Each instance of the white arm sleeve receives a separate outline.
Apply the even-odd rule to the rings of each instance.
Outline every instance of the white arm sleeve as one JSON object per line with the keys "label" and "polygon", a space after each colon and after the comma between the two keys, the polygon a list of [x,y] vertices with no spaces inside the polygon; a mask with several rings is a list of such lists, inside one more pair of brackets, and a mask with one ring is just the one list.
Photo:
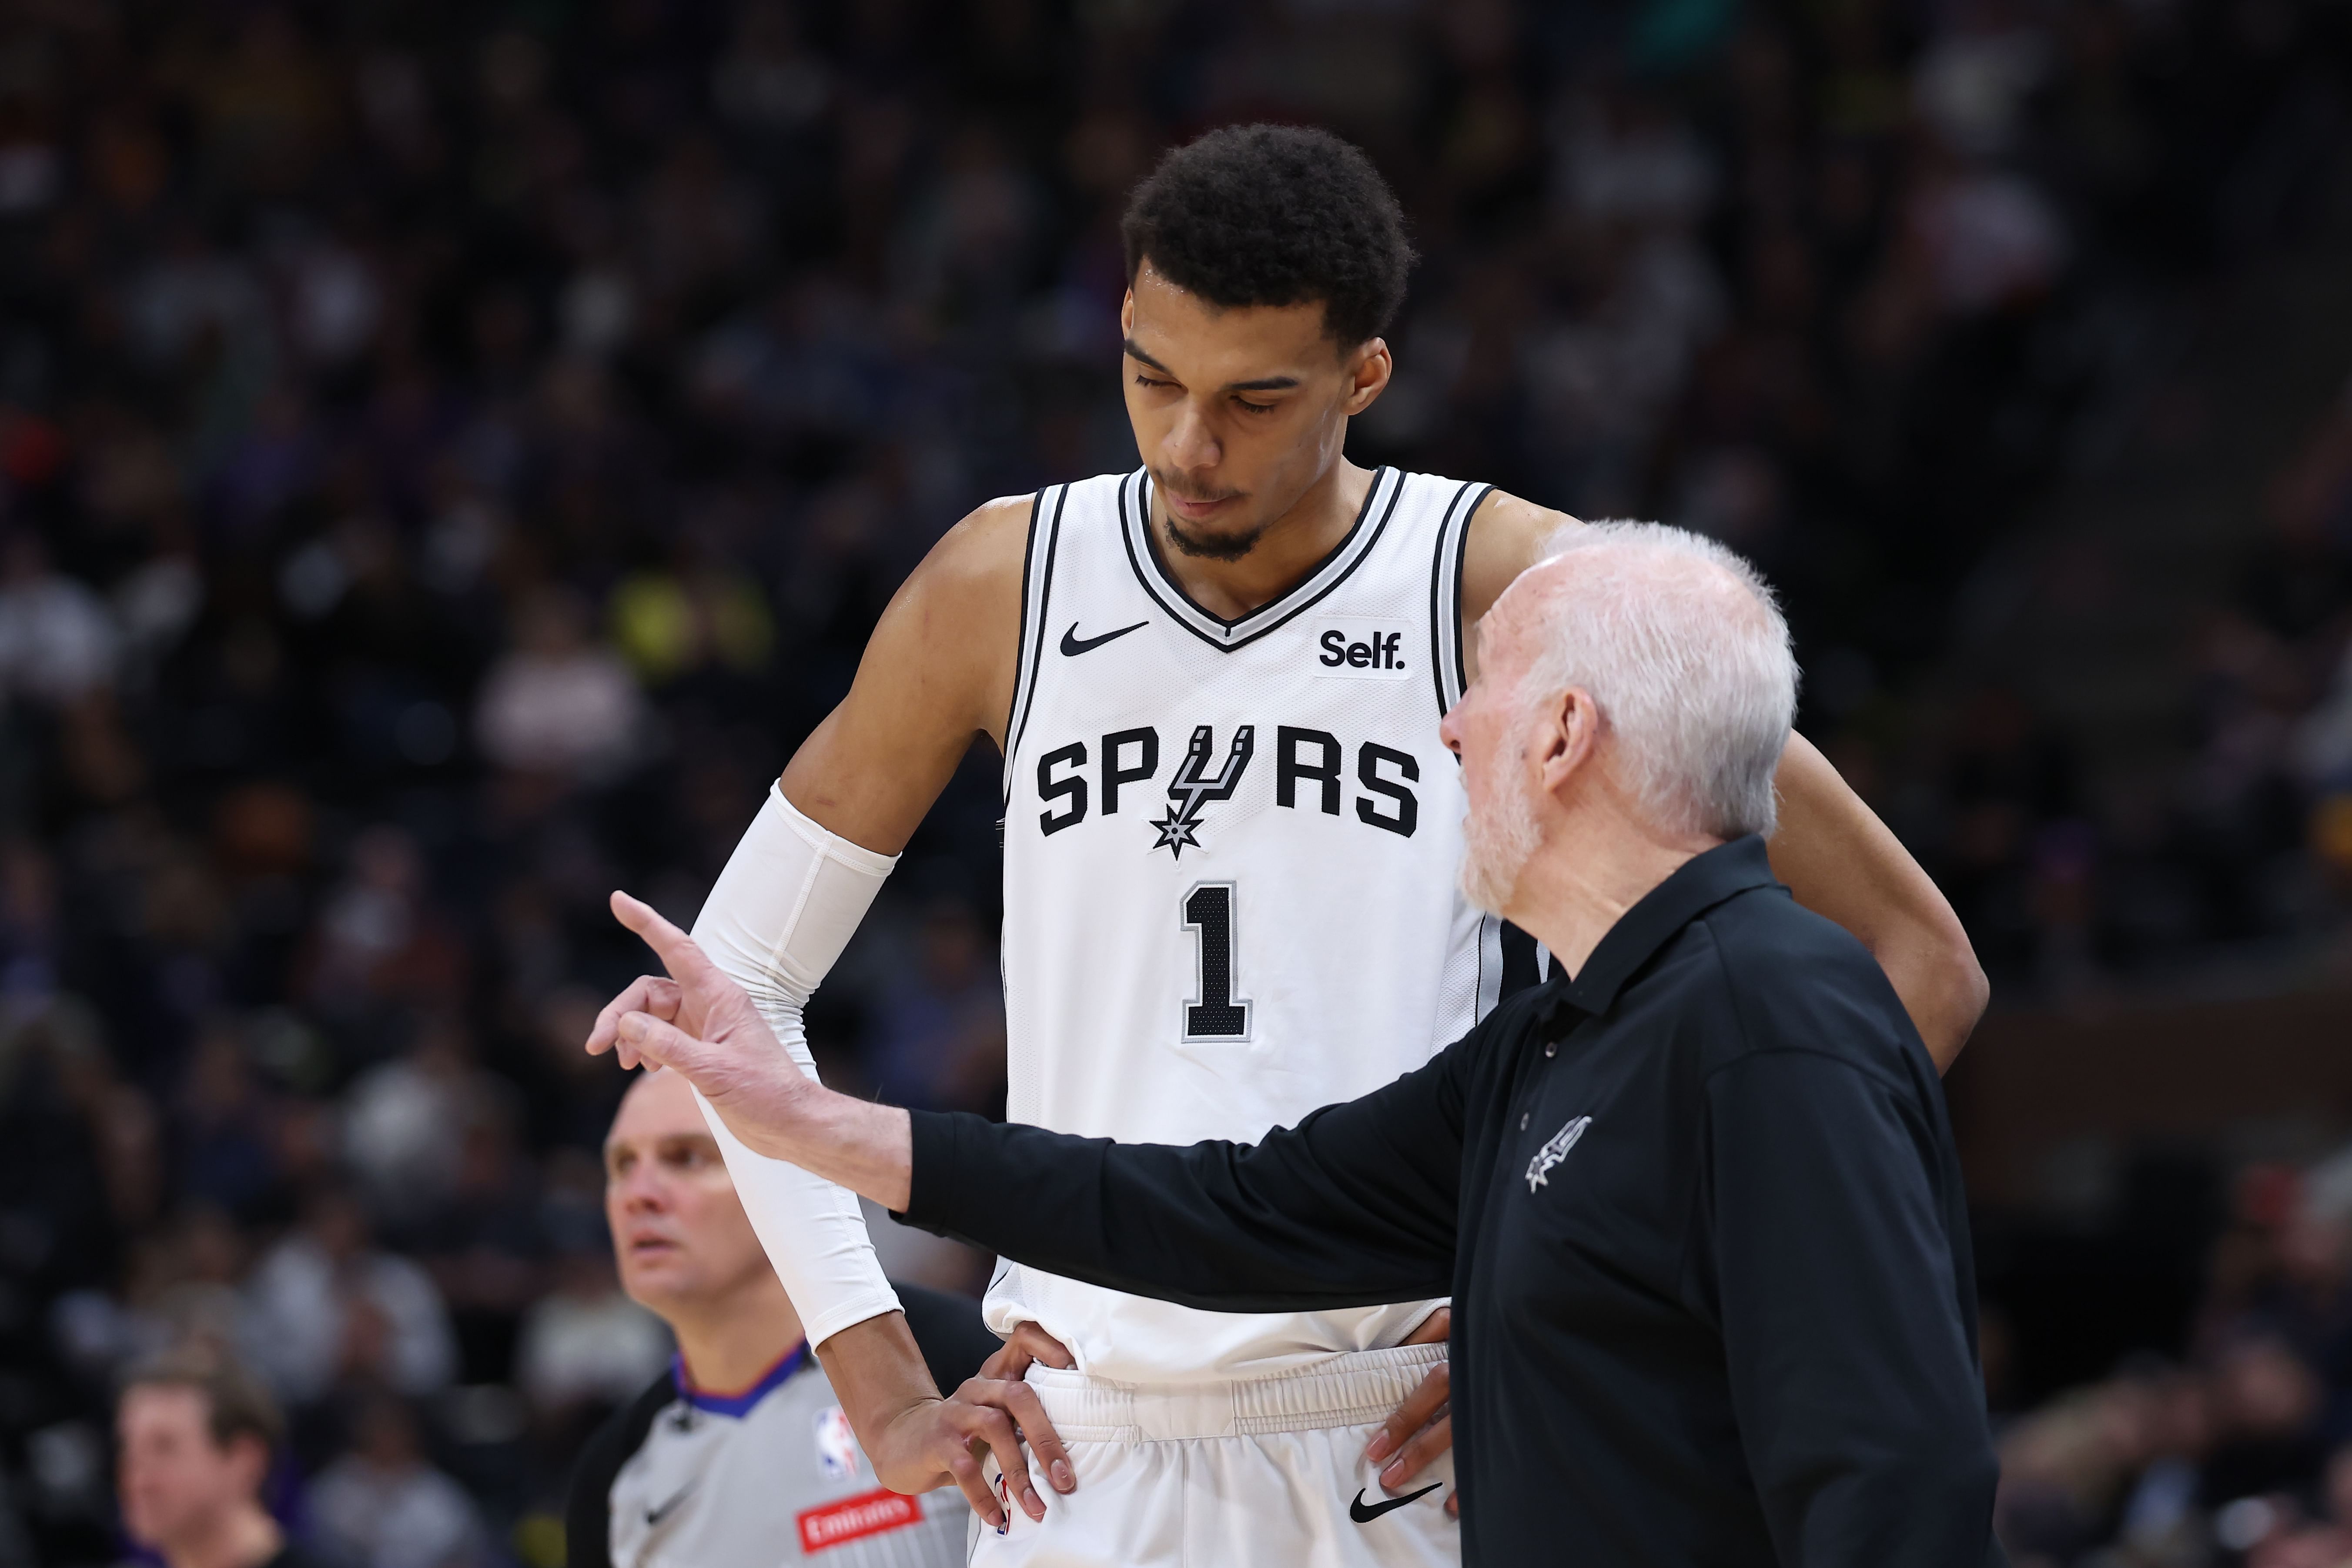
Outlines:
{"label": "white arm sleeve", "polygon": [[[703,907],[691,934],[716,965],[743,987],[780,1043],[810,1079],[818,1077],[804,1035],[803,1007],[844,949],[897,860],[864,848],[828,831],[799,811],[772,784],[767,800],[739,844]],[[753,1152],[740,1142],[698,1090],[695,1096],[755,1231],[800,1315],[810,1345],[900,1305],[877,1259],[855,1194],[787,1163]]]}

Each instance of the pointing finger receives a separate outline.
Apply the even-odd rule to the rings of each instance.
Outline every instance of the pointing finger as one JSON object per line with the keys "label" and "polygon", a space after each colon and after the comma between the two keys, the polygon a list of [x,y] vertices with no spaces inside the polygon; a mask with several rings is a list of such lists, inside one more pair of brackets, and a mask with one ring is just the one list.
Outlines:
{"label": "pointing finger", "polygon": [[717,973],[693,939],[649,905],[617,889],[611,896],[611,907],[617,920],[651,946],[674,978],[688,984],[699,984],[716,977]]}

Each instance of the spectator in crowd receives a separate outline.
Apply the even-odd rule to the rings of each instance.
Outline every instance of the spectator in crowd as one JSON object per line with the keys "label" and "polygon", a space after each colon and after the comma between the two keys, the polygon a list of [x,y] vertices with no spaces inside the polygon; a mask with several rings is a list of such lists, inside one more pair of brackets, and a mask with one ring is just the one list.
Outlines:
{"label": "spectator in crowd", "polygon": [[431,1394],[448,1383],[455,1369],[453,1342],[445,1307],[428,1275],[414,1260],[373,1247],[361,1206],[347,1192],[327,1188],[311,1195],[299,1224],[258,1260],[249,1282],[248,1352],[285,1401],[299,1406],[316,1405],[348,1377],[412,1396]]}
{"label": "spectator in crowd", "polygon": [[641,698],[627,668],[615,654],[591,646],[586,639],[585,609],[570,591],[551,588],[537,591],[518,613],[516,648],[488,670],[478,708],[478,740],[485,755],[499,765],[520,771],[585,779],[610,776],[624,767],[646,737]]}
{"label": "spectator in crowd", "polygon": [[117,1405],[121,1503],[125,1530],[134,1542],[158,1554],[170,1568],[324,1568],[317,1556],[288,1538],[260,1500],[282,1433],[278,1413],[260,1385],[231,1363],[185,1357],[155,1362],[135,1373],[124,1385]]}
{"label": "spectator in crowd", "polygon": [[2352,1149],[2302,1171],[2263,1163],[2247,1168],[2237,1182],[2233,1215],[2213,1244],[2205,1293],[2185,1360],[2176,1364],[2138,1357],[2111,1377],[2068,1392],[2012,1421],[2002,1437],[1999,1531],[2019,1568],[2056,1568],[2105,1562],[2151,1568],[2228,1563],[2253,1568],[2334,1568],[2352,1549],[2352,1258],[2345,1244],[2352,1216]]}
{"label": "spectator in crowd", "polygon": [[310,1503],[321,1543],[355,1568],[488,1568],[497,1561],[470,1498],[453,1479],[433,1467],[421,1454],[415,1419],[397,1395],[379,1393],[366,1397],[357,1414],[352,1447],[318,1475]]}
{"label": "spectator in crowd", "polygon": [[671,1345],[658,1321],[629,1298],[616,1284],[607,1247],[572,1250],[555,1258],[550,1287],[524,1314],[515,1352],[516,1384],[541,1411],[553,1415],[588,1405],[608,1409],[627,1403],[668,1360]]}

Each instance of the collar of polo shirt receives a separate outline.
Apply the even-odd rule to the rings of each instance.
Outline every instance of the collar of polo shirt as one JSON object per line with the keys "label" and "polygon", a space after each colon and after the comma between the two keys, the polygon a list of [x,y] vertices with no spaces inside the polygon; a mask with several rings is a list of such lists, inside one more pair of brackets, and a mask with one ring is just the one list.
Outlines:
{"label": "collar of polo shirt", "polygon": [[1622,987],[1661,947],[1695,919],[1731,897],[1757,887],[1778,886],[1769,865],[1764,838],[1751,835],[1722,844],[1686,861],[1633,905],[1604,934],[1580,973],[1570,978],[1555,969],[1537,1015],[1548,1024],[1557,1022],[1564,1010],[1592,1017],[1608,1012]]}

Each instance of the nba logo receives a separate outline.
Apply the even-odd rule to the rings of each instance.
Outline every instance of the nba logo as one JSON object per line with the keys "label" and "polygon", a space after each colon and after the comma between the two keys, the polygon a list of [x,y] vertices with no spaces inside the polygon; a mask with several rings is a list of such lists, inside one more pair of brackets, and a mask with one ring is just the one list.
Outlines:
{"label": "nba logo", "polygon": [[832,1406],[821,1411],[815,1421],[815,1445],[823,1474],[828,1480],[846,1480],[856,1477],[859,1470],[859,1452],[853,1428],[840,1406]]}

